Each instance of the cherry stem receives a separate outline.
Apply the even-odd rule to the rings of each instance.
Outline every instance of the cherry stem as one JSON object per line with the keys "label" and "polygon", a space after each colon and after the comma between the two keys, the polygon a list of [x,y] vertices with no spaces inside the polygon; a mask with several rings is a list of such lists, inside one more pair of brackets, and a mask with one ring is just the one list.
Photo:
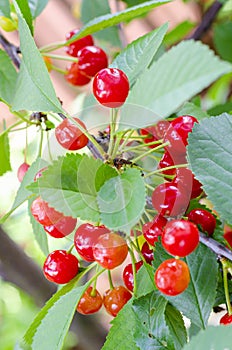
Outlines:
{"label": "cherry stem", "polygon": [[43,130],[41,126],[40,129],[40,140],[38,153],[38,157],[42,157],[42,153],[43,139]]}
{"label": "cherry stem", "polygon": [[133,277],[134,283],[133,292],[135,297],[136,297],[137,291],[137,285],[136,270],[136,261],[135,256],[133,252],[133,249],[130,247],[128,247],[130,256],[131,257],[132,267]]}
{"label": "cherry stem", "polygon": [[51,65],[51,69],[58,72],[59,73],[63,74],[64,75],[68,74],[67,73],[67,71],[58,67],[54,65]]}
{"label": "cherry stem", "polygon": [[[90,296],[95,297],[96,295],[96,290],[97,280],[97,276],[95,276],[94,283],[93,281],[93,286],[91,291]],[[99,265],[97,265],[96,270],[96,275],[97,273],[99,270]]]}
{"label": "cherry stem", "polygon": [[51,163],[53,160],[53,159],[51,151],[50,144],[49,132],[48,130],[46,134],[47,136],[47,141],[48,153]]}
{"label": "cherry stem", "polygon": [[78,62],[78,59],[76,57],[68,56],[61,55],[51,54],[42,53],[42,54],[44,57],[48,57],[53,59],[60,60],[75,62]]}
{"label": "cherry stem", "polygon": [[149,150],[150,151],[145,152],[139,156],[135,158],[132,160],[134,163],[148,155],[160,149],[165,147],[165,146],[169,145],[169,141],[167,142],[166,142],[162,144],[161,144],[158,146]]}
{"label": "cherry stem", "polygon": [[228,276],[227,278],[228,270],[228,263],[226,259],[225,258],[221,258],[220,260],[222,265],[223,271],[223,275],[224,289],[226,301],[228,313],[230,315],[232,315],[232,306],[231,306],[229,290],[228,285]]}
{"label": "cherry stem", "polygon": [[109,269],[108,272],[108,278],[111,291],[113,288],[114,290],[114,287],[112,279],[111,271]]}
{"label": "cherry stem", "polygon": [[112,107],[110,115],[111,113],[110,130],[110,140],[109,144],[108,153],[109,159],[112,155],[114,150],[115,142],[114,138],[116,126],[116,123],[118,110]]}
{"label": "cherry stem", "polygon": [[74,247],[74,245],[73,243],[67,251],[67,252],[69,255],[72,251]]}
{"label": "cherry stem", "polygon": [[159,144],[163,141],[161,140],[156,140],[158,141],[154,141],[147,143],[140,144],[136,146],[125,148],[125,151],[130,151],[139,149],[144,148],[146,148],[153,145]]}
{"label": "cherry stem", "polygon": [[58,41],[60,42],[55,42],[51,44],[46,45],[42,47],[39,49],[41,53],[44,53],[56,50],[67,45],[67,42],[65,41]]}
{"label": "cherry stem", "polygon": [[144,176],[144,178],[146,178],[154,175],[157,174],[164,172],[164,171],[178,168],[184,168],[188,166],[188,164],[177,164],[179,165],[174,165],[158,169],[156,169],[156,170],[149,173]]}
{"label": "cherry stem", "polygon": [[223,245],[211,238],[205,235],[204,233],[200,232],[200,242],[207,246],[209,248],[216,254],[220,257],[224,257],[231,261],[232,261],[232,251],[227,248]]}
{"label": "cherry stem", "polygon": [[120,151],[125,149],[124,148],[125,145],[131,137],[133,135],[134,131],[135,130],[127,130],[125,131],[123,136],[125,136],[127,133],[127,135],[124,140],[120,146]]}
{"label": "cherry stem", "polygon": [[130,242],[131,247],[133,247],[135,251],[139,254],[139,258],[140,257],[142,261],[146,263],[146,261],[140,250],[137,246],[131,239],[132,238],[128,237],[128,241]]}

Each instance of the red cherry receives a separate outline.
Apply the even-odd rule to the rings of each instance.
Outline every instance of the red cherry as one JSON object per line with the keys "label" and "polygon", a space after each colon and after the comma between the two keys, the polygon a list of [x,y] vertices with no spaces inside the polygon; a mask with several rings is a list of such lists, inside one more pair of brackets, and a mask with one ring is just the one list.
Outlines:
{"label": "red cherry", "polygon": [[78,304],[77,309],[78,312],[85,315],[90,314],[96,313],[101,307],[103,303],[103,299],[99,292],[95,289],[94,294],[93,292],[93,288],[90,286],[84,293],[81,298]]}
{"label": "red cherry", "polygon": [[154,259],[154,252],[152,248],[151,250],[147,242],[145,242],[142,247],[141,252],[143,256],[144,257],[146,262],[149,264],[151,264]]}
{"label": "red cherry", "polygon": [[163,229],[167,222],[167,219],[161,215],[156,215],[153,220],[144,224],[142,230],[145,238],[150,245],[154,246],[156,241],[158,241],[158,237],[162,235]]}
{"label": "red cherry", "polygon": [[173,220],[168,222],[164,229],[164,231],[161,240],[162,244],[166,251],[172,255],[177,256],[184,257],[190,254],[198,246],[199,242],[199,232],[197,226],[191,222],[183,220]]}
{"label": "red cherry", "polygon": [[104,293],[103,298],[103,303],[107,312],[111,315],[115,317],[118,313],[123,307],[130,299],[132,296],[130,292],[123,286],[119,286],[109,290],[108,290]]}
{"label": "red cherry", "polygon": [[179,294],[183,292],[187,288],[190,281],[190,276],[189,269],[187,265],[184,261],[177,259],[169,259],[162,262],[157,269],[154,277],[155,283],[158,289],[163,293],[170,296],[174,296]]}
{"label": "red cherry", "polygon": [[75,62],[73,63],[67,67],[67,72],[65,75],[65,79],[71,84],[75,86],[83,86],[88,84],[91,80],[91,78],[82,73],[82,72],[79,68],[79,66],[77,62]]}
{"label": "red cherry", "polygon": [[44,226],[44,230],[51,236],[55,238],[62,238],[72,233],[76,225],[77,221],[78,220],[71,217],[67,217],[65,216],[62,218],[54,224],[52,225]]}
{"label": "red cherry", "polygon": [[187,190],[189,191],[191,200],[192,199],[198,197],[202,192],[202,184],[196,179],[195,178],[191,170],[187,168],[177,168],[176,171],[176,175],[174,179],[173,178],[173,183],[183,186]]}
{"label": "red cherry", "polygon": [[175,119],[170,123],[173,128],[177,131],[181,138],[185,146],[189,143],[187,141],[189,133],[192,131],[194,124],[194,123],[198,123],[198,121],[195,117],[188,115],[182,115],[184,116],[180,116]]}
{"label": "red cherry", "polygon": [[95,76],[93,82],[93,93],[98,102],[103,105],[107,107],[113,108],[117,108],[123,105],[128,95],[129,91],[129,82],[126,74],[122,71],[116,68],[106,68],[99,71]]}
{"label": "red cherry", "polygon": [[63,284],[67,283],[77,275],[79,267],[79,263],[77,258],[72,254],[67,252],[64,250],[56,250],[52,252],[51,252],[46,259],[43,266],[43,270],[45,277],[49,280],[58,284]]}
{"label": "red cherry", "polygon": [[[168,152],[165,152],[162,157],[158,165],[158,169],[163,169],[167,167],[173,166],[174,164],[174,162],[172,158]],[[162,171],[163,174],[168,175],[174,175],[176,174],[176,170],[174,167],[173,169],[165,170]]]}
{"label": "red cherry", "polygon": [[229,226],[225,224],[224,227],[224,232],[223,236],[224,238],[227,242],[229,246],[229,248],[232,248],[232,228]]}
{"label": "red cherry", "polygon": [[155,126],[155,135],[156,135],[158,139],[163,139],[165,135],[168,128],[169,128],[170,124],[167,120],[160,120],[160,122],[159,120]]}
{"label": "red cherry", "polygon": [[21,164],[18,169],[17,173],[17,177],[20,183],[21,182],[22,182],[24,177],[26,173],[30,167],[30,165],[25,162]]}
{"label": "red cherry", "polygon": [[58,221],[64,216],[63,214],[57,211],[53,208],[49,207],[47,203],[40,198],[42,197],[37,197],[32,203],[31,208],[31,212],[36,221],[37,221],[44,226],[47,226],[55,224]]}
{"label": "red cherry", "polygon": [[100,48],[96,46],[87,46],[79,50],[77,55],[78,61],[78,66],[81,73],[90,77],[94,77],[96,73],[105,68],[108,66],[108,59],[106,53]]}
{"label": "red cherry", "polygon": [[[132,265],[131,263],[127,265],[126,265],[123,271],[123,280],[125,285],[129,290],[133,292],[134,284],[134,278]],[[143,264],[143,261],[139,261],[135,263],[135,267],[136,271],[137,272]]]}
{"label": "red cherry", "polygon": [[232,315],[229,315],[227,312],[225,315],[221,317],[220,322],[220,324],[225,325],[232,324]]}
{"label": "red cherry", "polygon": [[157,186],[153,192],[152,197],[152,203],[154,208],[162,215],[166,215],[175,217],[176,216],[181,215],[185,212],[187,208],[189,203],[189,199],[185,189],[181,186],[177,186],[175,183],[172,182],[168,183],[164,183]]}
{"label": "red cherry", "polygon": [[[72,121],[67,118],[66,118],[56,127],[55,131],[55,135],[57,140],[62,147],[69,150],[78,150],[86,146],[88,142],[88,139],[82,132]],[[85,129],[86,129],[86,127],[84,123],[80,120],[77,118],[73,118]]]}
{"label": "red cherry", "polygon": [[93,254],[93,245],[96,244],[98,238],[102,235],[111,231],[104,226],[95,226],[91,224],[87,223],[80,225],[76,231],[74,238],[74,244],[77,251],[80,256],[85,260],[91,262],[95,260]]}
{"label": "red cherry", "polygon": [[179,159],[180,158],[182,159],[186,154],[186,147],[181,137],[178,132],[172,127],[171,123],[165,134],[164,140],[165,144],[167,142],[169,142],[169,145],[165,146],[166,153],[167,152],[168,152],[173,160],[174,164],[178,163],[176,162],[180,162]]}
{"label": "red cherry", "polygon": [[[89,35],[82,38],[78,39],[67,46],[65,48],[66,53],[74,57],[76,57],[79,50],[86,46],[90,45],[94,45],[94,41],[92,36],[90,35]],[[75,29],[71,31],[66,35],[66,39],[67,41],[70,39],[76,34],[78,33],[79,29]]]}
{"label": "red cherry", "polygon": [[104,268],[109,269],[113,269],[118,266],[122,264],[122,262],[126,259],[128,252],[128,247],[126,241],[122,237],[115,233],[106,233],[100,236],[96,242],[93,247],[93,255],[95,260]]}
{"label": "red cherry", "polygon": [[201,229],[209,235],[212,235],[216,227],[216,220],[214,216],[208,211],[204,209],[198,208],[191,210],[188,215],[188,220],[195,223],[196,225],[200,225]]}
{"label": "red cherry", "polygon": [[[156,141],[158,141],[158,139],[156,135],[155,134],[155,126],[149,126],[145,128],[140,130],[140,134],[144,136],[148,136],[147,137],[143,139],[144,143],[148,143]],[[150,145],[149,148],[153,148],[157,147],[157,144],[153,144],[155,145]]]}

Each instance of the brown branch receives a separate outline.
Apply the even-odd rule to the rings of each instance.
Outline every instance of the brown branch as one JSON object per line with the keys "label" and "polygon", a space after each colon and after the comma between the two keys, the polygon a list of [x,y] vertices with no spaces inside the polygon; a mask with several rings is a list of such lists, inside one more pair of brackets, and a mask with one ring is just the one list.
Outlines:
{"label": "brown branch", "polygon": [[11,43],[0,33],[0,44],[6,52],[11,59],[15,66],[18,68],[20,67],[20,59],[18,55],[20,52],[20,51],[19,47],[16,46]]}

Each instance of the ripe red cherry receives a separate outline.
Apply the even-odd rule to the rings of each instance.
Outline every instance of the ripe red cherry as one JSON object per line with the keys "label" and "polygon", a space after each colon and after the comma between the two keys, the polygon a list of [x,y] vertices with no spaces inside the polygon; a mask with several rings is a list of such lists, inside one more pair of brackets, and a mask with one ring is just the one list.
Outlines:
{"label": "ripe red cherry", "polygon": [[171,126],[177,131],[186,146],[188,143],[187,141],[189,133],[192,131],[194,124],[194,123],[198,123],[198,121],[195,117],[188,115],[184,115],[176,118],[171,122]]}
{"label": "ripe red cherry", "polygon": [[95,289],[93,293],[93,288],[90,286],[84,293],[81,298],[78,304],[77,309],[78,312],[85,315],[90,314],[96,313],[101,308],[103,303],[103,299],[99,292]]}
{"label": "ripe red cherry", "polygon": [[118,313],[123,307],[130,299],[132,296],[130,292],[123,286],[119,286],[105,292],[103,296],[103,303],[107,312],[111,315],[115,317]]}
{"label": "ripe red cherry", "polygon": [[182,215],[186,210],[188,206],[189,202],[189,198],[184,187],[175,185],[175,183],[171,182],[169,183],[164,183],[157,186],[153,192],[152,197],[152,203],[154,208],[162,215],[166,215],[176,217],[174,216]]}
{"label": "ripe red cherry", "polygon": [[[149,126],[143,129],[140,129],[140,134],[144,136],[148,136],[147,137],[143,139],[144,143],[148,143],[156,141],[158,141],[158,139],[155,133],[156,132],[155,127],[156,126]],[[153,144],[155,145],[150,145],[149,148],[153,148],[157,147],[157,144]]]}
{"label": "ripe red cherry", "polygon": [[67,81],[69,83],[75,86],[83,86],[88,84],[91,80],[91,78],[82,73],[77,62],[75,62],[73,63],[67,67],[67,73],[65,74],[65,78]]}
{"label": "ripe red cherry", "polygon": [[63,217],[63,214],[57,211],[53,208],[49,207],[47,203],[43,201],[41,197],[37,197],[32,203],[31,208],[31,212],[36,221],[37,221],[44,226],[47,226],[55,224],[58,221]]}
{"label": "ripe red cherry", "polygon": [[[158,169],[163,169],[167,167],[173,166],[174,165],[174,161],[171,156],[168,152],[165,152],[160,160],[158,165]],[[176,174],[176,170],[174,167],[173,169],[163,170],[162,173],[166,175],[174,175]]]}
{"label": "ripe red cherry", "polygon": [[166,251],[172,255],[177,256],[184,257],[190,254],[198,246],[199,242],[199,232],[197,226],[193,223],[188,221],[182,220],[175,220],[168,222],[164,229],[164,231],[161,240],[162,244]]}
{"label": "ripe red cherry", "polygon": [[229,246],[229,248],[231,248],[232,250],[232,228],[226,224],[224,226],[224,232],[223,236],[225,240],[226,240]]}
{"label": "ripe red cherry", "polygon": [[141,252],[143,256],[144,257],[146,262],[149,264],[151,264],[154,259],[154,252],[152,248],[151,250],[147,242],[145,242],[142,247],[141,250]]}
{"label": "ripe red cherry", "polygon": [[198,197],[202,192],[202,184],[196,179],[195,178],[191,170],[187,168],[177,168],[176,171],[176,175],[174,179],[173,178],[173,183],[183,186],[189,193],[191,199]]}
{"label": "ripe red cherry", "polygon": [[227,312],[225,315],[221,317],[220,321],[220,325],[221,324],[225,325],[232,324],[232,315],[229,315]]}
{"label": "ripe red cherry", "polygon": [[[56,127],[55,131],[55,135],[57,140],[62,147],[69,150],[78,150],[86,146],[88,142],[88,139],[82,132],[72,121],[67,118],[66,118]],[[85,129],[86,129],[86,127],[84,123],[80,120],[77,118],[73,118]]]}
{"label": "ripe red cherry", "polygon": [[93,82],[93,93],[98,102],[103,105],[107,107],[113,108],[117,108],[123,105],[128,95],[129,91],[129,82],[127,77],[125,73],[119,69],[113,68],[106,68],[99,71],[95,76]]}
{"label": "ripe red cherry", "polygon": [[142,229],[143,233],[144,236],[146,240],[150,245],[154,246],[156,241],[158,241],[158,237],[162,235],[163,229],[167,222],[167,219],[161,215],[156,215],[153,220],[144,224]]}
{"label": "ripe red cherry", "polygon": [[78,220],[71,217],[67,217],[65,216],[62,218],[54,224],[52,225],[44,226],[44,230],[51,236],[55,238],[62,238],[72,233],[76,225],[77,221]]}
{"label": "ripe red cherry", "polygon": [[[67,46],[65,48],[66,53],[74,57],[76,57],[79,50],[86,46],[90,45],[94,45],[94,41],[92,36],[90,35],[89,35],[82,38],[78,39]],[[67,41],[70,39],[76,34],[78,33],[79,29],[75,29],[71,31],[66,35],[66,39]]]}
{"label": "ripe red cherry", "polygon": [[[132,265],[131,263],[127,265],[126,265],[123,271],[123,280],[125,285],[129,290],[133,292],[134,284],[134,278]],[[143,261],[139,261],[135,263],[135,267],[136,271],[137,272],[143,264]]]}
{"label": "ripe red cherry", "polygon": [[104,234],[109,232],[111,231],[104,226],[95,226],[91,224],[87,223],[80,225],[76,231],[74,238],[74,244],[77,251],[80,256],[85,260],[91,262],[95,260],[93,254],[93,247],[96,243],[99,237]]}
{"label": "ripe red cherry", "polygon": [[113,269],[118,266],[122,264],[122,262],[126,259],[128,252],[128,247],[126,241],[122,237],[115,233],[106,233],[100,236],[96,242],[93,247],[93,255],[95,260],[104,268],[109,269]]}
{"label": "ripe red cherry", "polygon": [[90,77],[94,77],[96,73],[105,68],[108,66],[108,59],[106,53],[100,48],[96,46],[86,46],[78,51],[77,57],[78,59],[78,66],[81,73],[85,75]]}
{"label": "ripe red cherry", "polygon": [[198,208],[191,210],[188,215],[188,220],[195,223],[197,225],[199,225],[204,232],[208,233],[208,235],[212,235],[216,227],[216,220],[214,216],[208,211],[204,209]]}
{"label": "ripe red cherry", "polygon": [[179,294],[183,292],[187,288],[190,281],[190,276],[189,269],[187,265],[184,261],[177,259],[169,259],[162,262],[157,269],[154,277],[155,283],[158,289],[163,293],[170,296],[174,296]]}
{"label": "ripe red cherry", "polygon": [[23,163],[19,166],[19,167],[17,171],[17,177],[20,183],[21,182],[22,182],[24,177],[26,173],[30,167],[30,165],[25,162]]}
{"label": "ripe red cherry", "polygon": [[79,268],[79,263],[77,258],[72,254],[64,250],[56,250],[52,252],[51,252],[46,259],[43,266],[43,270],[45,277],[49,280],[58,284],[63,284],[67,283],[77,275]]}
{"label": "ripe red cherry", "polygon": [[181,137],[177,131],[178,130],[175,130],[171,123],[165,134],[164,139],[164,143],[169,142],[169,145],[165,146],[166,153],[167,152],[168,152],[173,160],[173,161],[175,165],[178,161],[180,164],[179,158],[183,159],[184,156],[185,158],[186,152],[186,147]]}

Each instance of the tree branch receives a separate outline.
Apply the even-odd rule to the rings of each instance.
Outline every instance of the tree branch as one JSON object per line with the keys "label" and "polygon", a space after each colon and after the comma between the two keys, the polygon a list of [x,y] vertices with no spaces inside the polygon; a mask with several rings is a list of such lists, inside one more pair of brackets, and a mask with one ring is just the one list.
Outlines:
{"label": "tree branch", "polygon": [[0,33],[0,43],[3,48],[11,59],[15,66],[18,68],[20,67],[20,59],[18,55],[20,51],[18,47],[17,47],[11,43]]}

